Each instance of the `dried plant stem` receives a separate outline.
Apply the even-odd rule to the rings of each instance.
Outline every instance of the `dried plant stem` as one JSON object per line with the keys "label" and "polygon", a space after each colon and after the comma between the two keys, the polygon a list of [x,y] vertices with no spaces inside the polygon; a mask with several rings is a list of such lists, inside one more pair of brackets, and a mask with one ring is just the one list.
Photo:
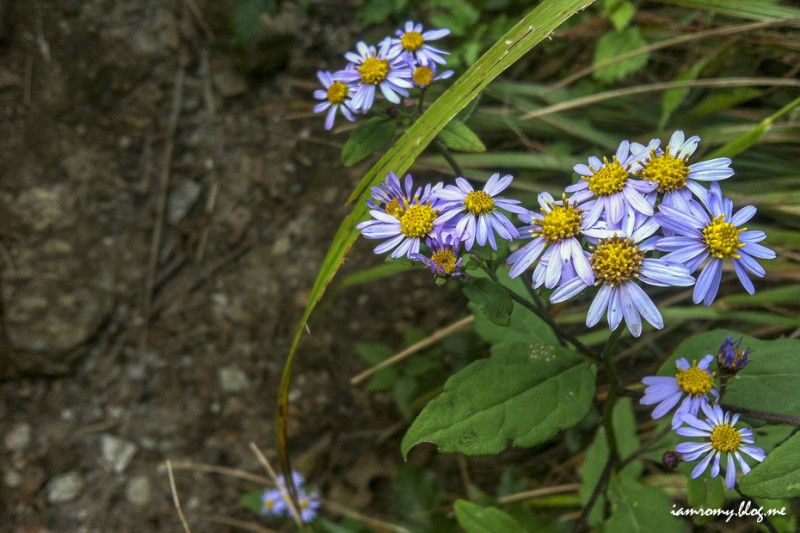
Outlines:
{"label": "dried plant stem", "polygon": [[167,459],[166,463],[170,486],[173,502],[184,530],[187,533],[192,533],[184,515],[178,495],[173,473],[171,462]]}
{"label": "dried plant stem", "polygon": [[[304,530],[305,526],[301,518],[297,503],[290,493],[283,484],[279,483],[277,476],[274,471],[269,462],[263,454],[252,441],[249,446],[256,456],[258,460],[265,469],[275,485],[279,490],[290,511],[295,523],[300,530]],[[291,477],[285,480],[286,485],[294,486]]]}

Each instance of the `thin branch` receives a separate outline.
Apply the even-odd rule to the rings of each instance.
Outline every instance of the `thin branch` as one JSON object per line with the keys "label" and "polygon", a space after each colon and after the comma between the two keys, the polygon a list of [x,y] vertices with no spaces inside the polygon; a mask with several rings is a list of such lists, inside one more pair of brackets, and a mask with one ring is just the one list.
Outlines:
{"label": "thin branch", "polygon": [[[297,527],[301,530],[306,529],[301,518],[297,503],[291,496],[284,485],[279,482],[276,474],[269,462],[263,454],[252,441],[249,445],[260,463],[265,469],[277,488],[280,492],[282,497],[287,504]],[[284,479],[287,485],[294,482],[290,479]]]}
{"label": "thin branch", "polygon": [[445,145],[440,139],[436,139],[435,144],[437,148],[451,167],[458,177],[465,177],[463,170],[454,158]]}
{"label": "thin branch", "polygon": [[573,533],[578,533],[584,530],[587,524],[588,518],[600,494],[605,488],[609,480],[613,464],[613,459],[610,455],[598,481],[594,488],[589,500],[587,502],[582,511],[578,520],[573,528]]}
{"label": "thin branch", "polygon": [[172,463],[173,470],[191,470],[209,473],[214,473],[247,480],[263,485],[274,483],[275,480],[252,474],[244,471],[213,465],[191,463],[189,462]]}
{"label": "thin branch", "polygon": [[191,530],[185,518],[177,492],[177,490],[173,474],[171,462],[167,459],[166,463],[170,486],[173,502],[176,508],[177,513],[183,527],[185,533],[191,533]]}
{"label": "thin branch", "polygon": [[355,386],[381,370],[393,365],[409,356],[430,346],[438,342],[445,337],[470,325],[474,322],[474,315],[470,315],[458,321],[434,332],[426,338],[414,344],[376,365],[351,378],[350,383]]}
{"label": "thin branch", "polygon": [[369,517],[345,507],[335,502],[320,498],[320,500],[328,511],[329,511],[353,518],[373,527],[379,530],[385,530],[392,531],[396,533],[410,533],[410,531],[402,526],[390,523],[384,521]]}
{"label": "thin branch", "polygon": [[548,496],[556,494],[576,492],[580,489],[580,483],[571,483],[548,487],[544,487],[530,490],[498,498],[497,502],[502,504]]}

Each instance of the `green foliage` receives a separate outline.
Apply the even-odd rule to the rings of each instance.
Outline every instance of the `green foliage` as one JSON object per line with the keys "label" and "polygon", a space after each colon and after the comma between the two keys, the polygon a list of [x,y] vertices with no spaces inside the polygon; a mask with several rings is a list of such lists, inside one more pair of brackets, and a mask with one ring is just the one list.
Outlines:
{"label": "green foliage", "polygon": [[464,293],[470,301],[474,309],[493,323],[500,326],[508,326],[511,322],[511,316],[513,309],[513,301],[506,291],[501,288],[498,284],[487,279],[476,279],[473,281],[464,285],[463,290]]}
{"label": "green foliage", "polygon": [[[582,504],[586,504],[600,479],[609,457],[609,450],[605,428],[601,425],[598,429],[592,444],[587,449],[581,472],[581,485],[579,491],[579,497]],[[635,451],[639,447],[639,442],[636,436],[636,424],[631,399],[623,398],[615,406],[613,417],[613,425],[619,453],[623,459]],[[601,495],[590,514],[588,524],[597,526],[603,519],[604,497]],[[641,461],[633,461],[621,470],[619,475],[627,478],[636,479],[641,473],[643,466]]]}
{"label": "green foliage", "polygon": [[231,21],[234,39],[234,44],[241,47],[251,43],[259,37],[261,29],[261,22],[260,18],[262,14],[266,13],[272,16],[276,16],[278,11],[278,4],[273,0],[234,0],[233,11]]}
{"label": "green foliage", "polygon": [[[690,88],[678,88],[665,91],[662,101],[662,111],[658,126],[659,129],[663,129],[672,115],[684,101],[690,93]],[[689,68],[677,76],[675,80],[693,80],[697,78],[701,72],[712,59],[708,57],[704,57],[697,61]]]}
{"label": "green foliage", "polygon": [[[721,509],[724,505],[724,495],[723,478],[719,476],[714,478],[710,477],[709,473],[705,473],[699,477],[688,480],[688,501],[690,506],[695,509]],[[697,515],[693,517],[693,521],[699,525],[715,520],[714,515]]]}
{"label": "green foliage", "polygon": [[341,157],[342,163],[346,166],[352,166],[362,161],[389,143],[392,139],[397,129],[397,121],[386,117],[376,116],[359,123],[353,131],[344,146]]}
{"label": "green foliage", "polygon": [[239,505],[259,516],[261,512],[263,504],[262,498],[264,493],[263,489],[258,491],[254,491],[248,492],[242,495],[239,500]]}
{"label": "green foliage", "polygon": [[498,532],[511,533],[525,533],[528,531],[512,517],[495,507],[485,507],[463,500],[457,500],[455,504],[455,511],[458,522],[464,529],[468,533],[494,533]]}
{"label": "green foliage", "polygon": [[441,452],[458,452],[470,455],[498,453],[509,445],[529,447],[548,440],[558,431],[571,426],[583,418],[590,407],[595,392],[594,366],[570,350],[543,345],[521,343],[517,345],[506,345],[506,349],[488,359],[475,362],[448,378],[443,393],[429,403],[418,416],[405,436],[401,446],[404,456],[415,445],[421,442],[435,443]]}
{"label": "green foliage", "polygon": [[413,531],[432,532],[442,531],[444,533],[451,530],[452,526],[438,510],[442,503],[443,497],[442,491],[438,484],[435,474],[429,470],[406,464],[400,468],[393,485],[394,495],[393,503],[396,511],[407,519]]}
{"label": "green foliage", "polygon": [[[619,55],[635,49],[646,47],[647,43],[642,36],[638,27],[629,27],[620,31],[609,32],[603,35],[598,41],[593,63],[597,66]],[[616,63],[597,69],[594,73],[594,78],[603,83],[609,83],[639,71],[645,67],[649,59],[649,54],[641,54],[626,61]]]}
{"label": "green foliage", "polygon": [[629,533],[649,533],[656,530],[662,533],[682,533],[684,529],[683,521],[673,516],[668,512],[671,507],[671,500],[664,490],[654,487],[645,486],[632,479],[620,476],[613,476],[609,487],[609,499],[611,503],[611,516],[605,524],[605,530],[613,532],[619,531]]}
{"label": "green foliage", "polygon": [[800,433],[796,433],[792,437],[769,453],[764,461],[751,470],[751,472],[742,478],[739,485],[742,492],[752,497],[767,498],[787,498],[800,497]]}
{"label": "green foliage", "polygon": [[621,31],[626,28],[636,13],[636,9],[634,5],[627,0],[603,0],[602,5],[603,14],[612,24],[616,31]]}
{"label": "green foliage", "polygon": [[366,26],[384,22],[394,16],[402,14],[407,9],[408,0],[368,0],[363,2],[357,12],[357,16],[360,23]]}
{"label": "green foliage", "polygon": [[446,147],[452,150],[464,152],[482,152],[486,151],[486,147],[477,135],[467,126],[463,122],[454,119],[445,127],[439,135],[439,139],[444,143]]}

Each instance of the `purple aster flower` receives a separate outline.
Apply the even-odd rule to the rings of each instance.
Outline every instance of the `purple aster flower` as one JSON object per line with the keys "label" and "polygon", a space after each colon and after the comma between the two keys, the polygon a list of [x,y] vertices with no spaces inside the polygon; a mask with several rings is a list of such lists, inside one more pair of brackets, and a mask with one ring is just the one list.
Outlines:
{"label": "purple aster flower", "polygon": [[684,442],[676,445],[676,451],[682,454],[684,461],[693,461],[705,455],[690,474],[693,479],[699,477],[713,461],[711,468],[711,477],[717,477],[720,472],[720,464],[723,454],[727,458],[725,479],[728,489],[733,489],[736,481],[736,465],[737,461],[743,474],[747,474],[751,469],[742,456],[742,452],[759,462],[764,460],[766,455],[762,448],[754,446],[753,432],[747,428],[735,429],[740,415],[725,412],[719,407],[702,404],[701,408],[707,419],[703,420],[691,415],[684,416],[683,421],[688,425],[675,430],[680,435],[690,437],[702,437],[704,442]]}
{"label": "purple aster flower", "polygon": [[347,52],[344,57],[351,62],[346,69],[338,72],[334,75],[334,79],[356,86],[352,101],[351,108],[360,112],[365,112],[372,107],[375,97],[376,87],[380,89],[386,99],[395,104],[400,103],[400,96],[408,96],[408,89],[413,86],[411,81],[412,73],[405,59],[397,53],[390,53],[390,42],[386,39],[377,50],[374,46],[368,46],[363,42],[358,42],[356,46],[357,52]]}
{"label": "purple aster flower", "polygon": [[440,183],[435,186],[426,185],[424,189],[418,189],[413,198],[408,199],[408,192],[413,188],[408,176],[406,179],[406,193],[399,188],[399,179],[391,172],[384,185],[387,195],[398,194],[391,199],[399,201],[395,204],[391,202],[381,209],[373,203],[374,208],[369,211],[371,219],[361,222],[356,226],[367,239],[386,239],[383,243],[377,246],[374,251],[379,254],[392,250],[391,257],[396,258],[404,256],[409,257],[419,252],[420,243],[425,239],[440,231],[443,226],[455,213],[445,214],[441,213],[441,203],[434,193],[439,191]]}
{"label": "purple aster flower", "polygon": [[540,258],[548,266],[544,269],[544,278],[534,275],[533,287],[537,288],[543,284],[549,289],[555,287],[563,278],[564,266],[568,264],[587,285],[594,283],[594,276],[587,256],[578,240],[580,234],[589,235],[598,238],[611,236],[608,232],[587,225],[583,210],[563,196],[558,202],[548,193],[541,193],[538,197],[541,213],[527,211],[518,217],[529,225],[518,229],[521,235],[528,234],[534,239],[508,256],[507,263],[512,265],[509,274],[512,278],[518,276]]}
{"label": "purple aster flower", "polygon": [[733,374],[737,372],[742,368],[748,364],[749,349],[741,350],[740,347],[742,339],[734,341],[732,337],[728,336],[721,346],[717,355],[717,361],[720,369],[727,374]]}
{"label": "purple aster flower", "polygon": [[763,231],[749,231],[745,228],[739,228],[753,217],[757,210],[753,205],[746,206],[734,214],[732,200],[723,197],[719,186],[715,181],[705,198],[701,198],[704,208],[695,203],[689,205],[694,207],[685,212],[668,206],[660,206],[659,213],[654,217],[660,225],[676,235],[660,239],[656,244],[656,249],[668,252],[662,259],[684,264],[693,272],[708,258],[707,263],[698,277],[693,296],[694,303],[703,302],[707,307],[713,303],[719,289],[722,273],[723,260],[731,259],[737,276],[747,292],[754,295],[755,289],[749,275],[763,277],[766,271],[755,259],[773,259],[776,255],[774,251],[757,243],[767,238]]}
{"label": "purple aster flower", "polygon": [[589,165],[579,164],[574,166],[574,170],[581,176],[581,181],[564,189],[569,193],[574,193],[572,200],[583,207],[586,211],[587,224],[591,225],[603,215],[610,224],[615,224],[621,221],[626,211],[632,210],[648,216],[653,215],[653,206],[644,196],[658,188],[656,183],[634,179],[629,171],[649,147],[643,148],[641,152],[631,153],[629,141],[622,141],[611,161],[606,158],[602,161],[598,158],[593,156],[588,159]]}
{"label": "purple aster flower", "polygon": [[323,101],[315,105],[313,111],[317,113],[328,110],[325,122],[325,129],[330,130],[333,128],[335,116],[338,110],[348,121],[355,121],[355,117],[351,112],[352,98],[350,97],[351,87],[347,84],[341,81],[336,81],[329,71],[318,71],[317,75],[325,90],[319,89],[314,91],[314,98]]}
{"label": "purple aster flower", "polygon": [[462,262],[459,249],[461,241],[455,235],[442,233],[440,232],[426,239],[426,243],[431,253],[430,257],[419,253],[409,255],[412,260],[423,262],[437,277],[459,277],[463,275]]}
{"label": "purple aster flower", "polygon": [[[638,216],[626,215],[626,226],[612,237],[599,240],[589,259],[595,282],[600,288],[588,311],[586,324],[589,328],[597,324],[606,311],[610,330],[616,330],[623,318],[633,336],[638,337],[642,329],[641,317],[658,329],[663,328],[663,319],[655,304],[635,280],[657,286],[691,286],[695,280],[683,265],[672,263],[659,259],[645,257],[646,252],[652,250],[652,235],[658,228],[658,224],[650,217]],[[554,303],[561,302],[573,297],[592,285],[578,276],[563,283],[552,293],[550,301]]]}
{"label": "purple aster flower", "polygon": [[663,194],[663,204],[681,208],[681,200],[686,201],[693,193],[703,199],[707,190],[697,181],[716,181],[725,179],[733,175],[734,171],[730,168],[731,158],[718,158],[689,165],[688,161],[699,145],[700,137],[695,135],[686,140],[683,131],[678,130],[673,133],[665,150],[658,147],[659,141],[654,139],[651,143],[649,149],[642,147],[644,155],[633,165],[631,172],[645,180],[656,183],[658,192]]}
{"label": "purple aster flower", "polygon": [[305,523],[309,523],[315,519],[318,513],[318,510],[321,505],[317,493],[311,493],[309,494],[302,491],[298,495],[298,506],[300,513],[301,520]]}
{"label": "purple aster flower", "polygon": [[287,510],[287,506],[280,490],[276,488],[274,489],[269,489],[265,490],[262,496],[262,504],[260,514],[264,516],[280,516],[285,514]]}
{"label": "purple aster flower", "polygon": [[381,210],[400,219],[405,211],[405,207],[410,204],[414,196],[420,196],[423,192],[421,188],[417,189],[416,194],[412,194],[413,188],[413,178],[409,173],[405,176],[403,185],[395,173],[391,171],[387,174],[386,179],[379,185],[371,188],[372,198],[367,200],[367,204],[370,209],[376,209]]}
{"label": "purple aster flower", "polygon": [[397,38],[393,38],[387,39],[390,45],[389,53],[393,55],[398,54],[413,58],[424,64],[433,63],[445,64],[446,60],[442,55],[449,55],[449,52],[440,50],[426,43],[440,39],[450,34],[450,29],[442,29],[423,31],[422,24],[411,21],[406,21],[403,29],[396,31]]}
{"label": "purple aster flower", "polygon": [[431,62],[426,64],[421,62],[414,62],[409,64],[412,70],[412,79],[415,86],[422,89],[426,88],[434,81],[436,81],[450,78],[455,72],[451,70],[446,70],[440,73],[437,72],[438,68],[436,64]]}
{"label": "purple aster flower", "polygon": [[508,241],[519,237],[518,231],[513,224],[498,208],[515,213],[524,213],[526,210],[518,205],[519,201],[495,197],[510,185],[513,179],[511,175],[500,177],[500,173],[495,173],[489,179],[482,190],[476,192],[468,181],[460,177],[456,177],[456,185],[448,185],[436,192],[435,196],[443,202],[442,207],[443,217],[445,213],[449,217],[459,216],[452,221],[455,225],[454,233],[464,241],[466,250],[470,250],[476,241],[481,247],[488,241],[493,250],[497,250],[495,232]]}
{"label": "purple aster flower", "polygon": [[653,419],[661,418],[669,412],[683,399],[672,420],[672,429],[679,427],[682,422],[682,417],[688,414],[696,416],[702,404],[707,404],[709,394],[718,399],[718,392],[713,388],[714,382],[714,375],[708,368],[714,359],[714,355],[707,355],[699,363],[695,360],[690,364],[686,358],[680,358],[676,363],[677,371],[675,376],[647,376],[641,380],[647,386],[643,396],[639,402],[643,405],[649,405],[658,404],[651,415]]}

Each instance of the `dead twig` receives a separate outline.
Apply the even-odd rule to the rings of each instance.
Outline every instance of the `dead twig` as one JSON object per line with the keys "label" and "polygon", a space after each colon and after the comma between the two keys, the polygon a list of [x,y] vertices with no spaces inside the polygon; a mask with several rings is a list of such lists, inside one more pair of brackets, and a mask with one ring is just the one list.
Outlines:
{"label": "dead twig", "polygon": [[470,315],[450,325],[436,331],[427,337],[367,370],[353,377],[350,381],[352,385],[357,385],[377,372],[394,364],[417,352],[422,350],[438,342],[447,336],[472,324],[475,319],[474,315]]}
{"label": "dead twig", "polygon": [[[305,528],[297,504],[289,494],[284,485],[278,482],[277,475],[264,455],[252,441],[250,447],[259,461],[265,469],[275,485],[279,490],[290,511],[295,523],[299,529],[304,530]],[[286,483],[290,483],[291,481],[287,479]]]}
{"label": "dead twig", "polygon": [[171,111],[165,135],[165,144],[156,209],[156,219],[152,235],[142,307],[142,330],[139,342],[139,352],[143,361],[147,347],[149,323],[160,246],[161,244],[168,192],[170,169],[178,120],[182,103],[182,93],[186,68],[180,64],[175,76]]}
{"label": "dead twig", "polygon": [[166,463],[169,479],[171,492],[174,504],[185,533],[192,533],[184,515],[178,495],[171,464],[171,463],[168,459]]}

